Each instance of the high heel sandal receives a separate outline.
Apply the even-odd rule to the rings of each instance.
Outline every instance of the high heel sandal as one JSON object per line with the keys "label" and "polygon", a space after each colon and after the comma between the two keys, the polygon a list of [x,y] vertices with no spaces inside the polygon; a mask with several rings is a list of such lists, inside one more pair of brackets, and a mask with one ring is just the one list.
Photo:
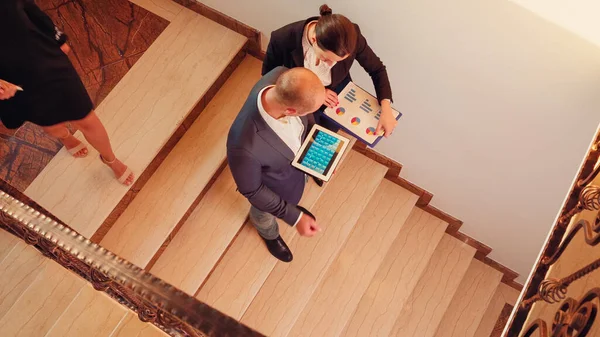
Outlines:
{"label": "high heel sandal", "polygon": [[[73,157],[78,158],[85,158],[90,153],[87,149],[87,145],[80,141],[79,145],[76,146],[70,149],[68,149],[65,144],[65,147],[67,150]],[[74,137],[73,135],[69,134],[67,137],[59,138],[63,143],[64,145],[64,140],[70,137]],[[83,150],[84,150],[85,148],[86,152],[78,156],[76,156],[76,154]]]}
{"label": "high heel sandal", "polygon": [[[119,177],[117,177],[118,182],[126,186],[130,186],[133,182],[129,185],[125,184],[129,176],[133,173],[131,169],[127,166],[127,167],[124,173]],[[106,165],[110,167],[111,167],[112,163],[113,165],[117,159],[116,158],[112,161],[108,161],[103,158],[101,154],[100,156],[100,160]]]}

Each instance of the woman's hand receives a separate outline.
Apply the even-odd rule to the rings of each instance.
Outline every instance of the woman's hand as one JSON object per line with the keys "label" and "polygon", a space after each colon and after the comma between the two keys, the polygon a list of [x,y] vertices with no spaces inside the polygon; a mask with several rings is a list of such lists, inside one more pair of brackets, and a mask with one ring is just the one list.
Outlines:
{"label": "woman's hand", "polygon": [[64,43],[60,48],[65,54],[69,54],[69,53],[71,50],[70,46],[66,43]]}
{"label": "woman's hand", "polygon": [[3,80],[0,80],[0,100],[6,100],[11,98],[16,94],[17,90],[17,86],[11,83],[7,82]]}
{"label": "woman's hand", "polygon": [[333,91],[329,89],[326,89],[326,93],[324,105],[325,105],[330,108],[332,108],[336,107],[339,103],[337,94]]}
{"label": "woman's hand", "polygon": [[383,100],[381,103],[382,111],[378,125],[376,129],[376,135],[383,135],[387,138],[391,136],[398,123],[394,116],[390,101],[388,100]]}

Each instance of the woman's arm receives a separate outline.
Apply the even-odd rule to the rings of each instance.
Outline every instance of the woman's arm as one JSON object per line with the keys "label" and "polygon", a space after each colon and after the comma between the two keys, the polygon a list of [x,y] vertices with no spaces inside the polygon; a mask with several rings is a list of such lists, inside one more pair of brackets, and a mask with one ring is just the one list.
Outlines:
{"label": "woman's arm", "polygon": [[373,51],[368,44],[365,37],[361,33],[359,27],[356,25],[358,40],[356,48],[356,59],[363,68],[365,69],[372,79],[376,91],[377,97],[380,102],[385,99],[392,101],[392,92],[386,68],[381,60]]}
{"label": "woman's arm", "polygon": [[391,105],[392,99],[392,92],[386,68],[382,61],[373,51],[368,44],[365,38],[361,33],[359,27],[355,26],[357,30],[358,38],[356,53],[356,59],[359,63],[368,73],[372,79],[376,92],[377,97],[381,105],[382,111],[376,131],[377,134],[382,134],[388,137],[392,134],[397,124]]}
{"label": "woman's arm", "polygon": [[66,43],[67,39],[67,35],[66,35],[56,27],[51,18],[38,7],[33,0],[24,0],[24,9],[27,15],[30,19],[33,24],[42,32],[52,38],[60,46]]}

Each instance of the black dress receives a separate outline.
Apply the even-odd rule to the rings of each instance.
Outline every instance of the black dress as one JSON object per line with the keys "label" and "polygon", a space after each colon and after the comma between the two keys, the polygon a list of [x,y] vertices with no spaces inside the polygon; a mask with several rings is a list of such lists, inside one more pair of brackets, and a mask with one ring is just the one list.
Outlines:
{"label": "black dress", "polygon": [[41,126],[51,126],[63,122],[80,120],[86,117],[93,109],[93,104],[82,82],[70,61],[59,47],[66,42],[66,36],[56,28],[51,19],[37,7],[33,0],[0,0],[0,31],[3,35],[0,39],[0,79],[21,86],[24,90],[8,100],[0,100],[0,120],[8,128],[19,128],[26,120]]}

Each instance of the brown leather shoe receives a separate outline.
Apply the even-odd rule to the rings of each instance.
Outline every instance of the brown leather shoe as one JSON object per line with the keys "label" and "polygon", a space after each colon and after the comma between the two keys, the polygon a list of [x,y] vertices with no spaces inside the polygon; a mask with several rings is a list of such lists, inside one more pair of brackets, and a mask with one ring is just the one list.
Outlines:
{"label": "brown leather shoe", "polygon": [[291,251],[283,239],[279,235],[276,239],[272,240],[267,240],[263,238],[270,253],[275,257],[281,261],[286,262],[291,262],[293,259],[293,255]]}

